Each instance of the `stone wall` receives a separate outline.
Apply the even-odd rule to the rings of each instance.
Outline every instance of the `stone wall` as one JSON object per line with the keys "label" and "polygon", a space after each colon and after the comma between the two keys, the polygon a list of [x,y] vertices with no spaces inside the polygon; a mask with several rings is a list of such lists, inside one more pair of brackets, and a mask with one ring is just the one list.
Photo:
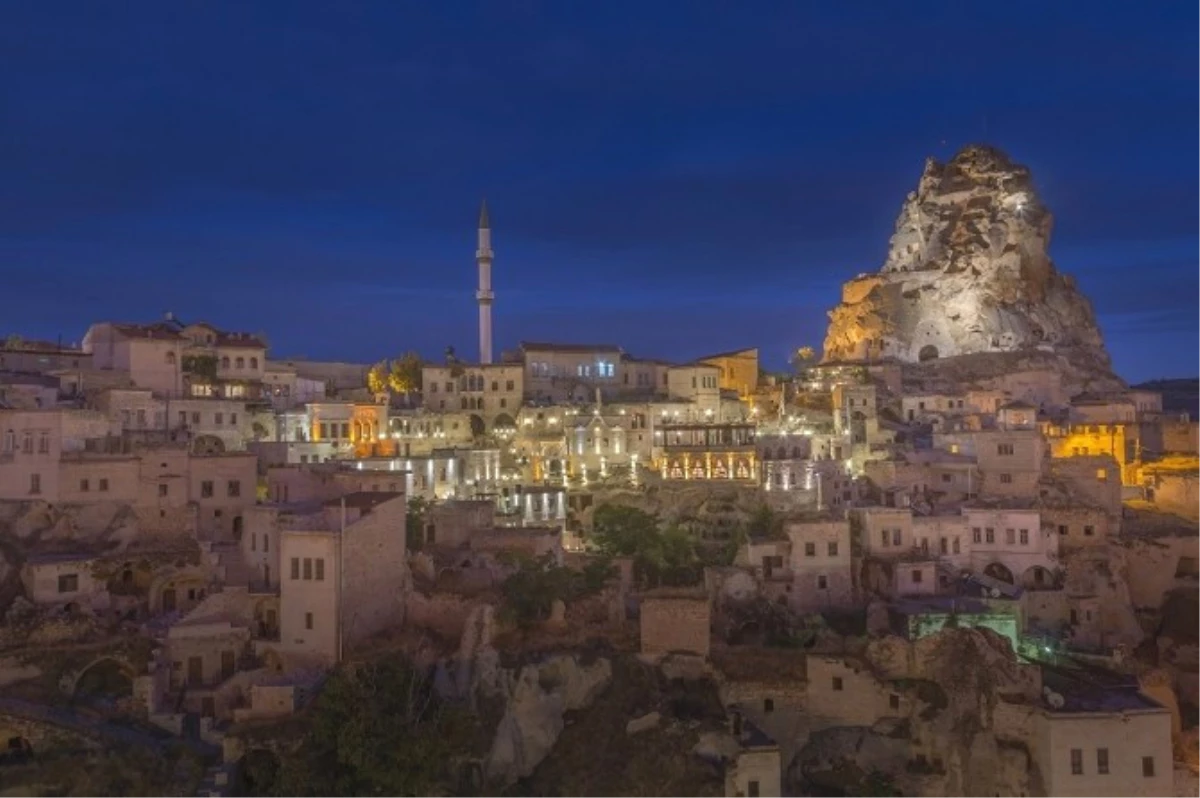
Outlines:
{"label": "stone wall", "polygon": [[711,613],[709,600],[705,597],[663,595],[659,596],[647,595],[641,601],[640,618],[641,650],[643,654],[662,655],[674,652],[687,652],[707,657],[710,650],[710,636]]}
{"label": "stone wall", "polygon": [[429,630],[446,639],[457,641],[462,637],[468,618],[479,602],[457,595],[444,593],[428,595],[415,591],[409,594],[407,602],[406,626]]}

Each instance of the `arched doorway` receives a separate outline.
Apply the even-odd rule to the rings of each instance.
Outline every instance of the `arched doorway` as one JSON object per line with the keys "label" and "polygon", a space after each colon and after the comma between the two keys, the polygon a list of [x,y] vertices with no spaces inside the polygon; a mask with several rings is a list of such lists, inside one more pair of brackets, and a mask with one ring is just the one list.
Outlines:
{"label": "arched doorway", "polygon": [[132,696],[133,683],[132,674],[127,664],[112,658],[103,658],[86,667],[76,679],[73,693],[75,698],[86,699],[114,699]]}
{"label": "arched doorway", "polygon": [[480,437],[484,435],[486,431],[486,425],[483,419],[478,414],[472,414],[469,418],[472,435],[475,437]]}
{"label": "arched doorway", "polygon": [[988,565],[984,570],[985,575],[997,580],[1005,582],[1009,584],[1015,584],[1014,577],[1010,569],[1001,563],[995,562]]}
{"label": "arched doorway", "polygon": [[234,540],[240,542],[244,531],[244,521],[243,516],[239,515],[233,518],[232,531]]}
{"label": "arched doorway", "polygon": [[162,609],[163,613],[176,611],[177,605],[177,594],[174,587],[163,589],[162,596]]}
{"label": "arched doorway", "polygon": [[939,352],[936,346],[930,345],[925,345],[919,351],[918,358],[920,362],[924,362],[939,358]]}
{"label": "arched doorway", "polygon": [[1022,577],[1022,584],[1025,589],[1034,591],[1041,590],[1051,590],[1056,589],[1055,579],[1053,573],[1044,567],[1035,565],[1026,570]]}
{"label": "arched doorway", "polygon": [[508,413],[501,413],[496,416],[493,422],[493,430],[511,430],[516,428],[516,422]]}
{"label": "arched doorway", "polygon": [[209,454],[219,454],[224,453],[225,449],[224,443],[219,437],[212,435],[200,435],[194,440],[192,448],[194,454],[204,455]]}

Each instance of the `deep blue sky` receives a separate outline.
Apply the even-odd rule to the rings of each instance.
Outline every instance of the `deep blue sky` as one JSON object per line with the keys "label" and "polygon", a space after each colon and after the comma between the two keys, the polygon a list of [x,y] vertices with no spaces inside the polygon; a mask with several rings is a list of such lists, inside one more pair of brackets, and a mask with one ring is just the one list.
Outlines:
{"label": "deep blue sky", "polygon": [[523,339],[615,342],[636,353],[677,358],[756,344],[769,365],[779,365],[796,345],[819,345],[841,281],[880,266],[899,206],[929,154],[945,158],[966,142],[994,142],[1028,165],[1057,220],[1052,255],[1094,301],[1118,369],[1128,379],[1196,374],[1198,361],[1197,6],[1195,0],[1143,2],[717,2],[315,2],[130,1],[114,3],[41,1],[3,4],[0,17],[0,259],[4,270],[1,333],[78,340],[92,320],[150,320],[165,312],[267,334],[277,355],[369,360],[412,348],[437,357],[448,343],[476,356],[474,227],[480,196],[487,195],[494,225],[497,343],[506,348]]}

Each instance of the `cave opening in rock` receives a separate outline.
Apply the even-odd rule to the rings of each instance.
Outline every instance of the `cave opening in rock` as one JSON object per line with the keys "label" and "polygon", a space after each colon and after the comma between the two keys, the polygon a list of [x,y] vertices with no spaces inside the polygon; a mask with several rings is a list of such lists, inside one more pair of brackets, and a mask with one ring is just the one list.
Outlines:
{"label": "cave opening in rock", "polygon": [[930,345],[926,345],[920,349],[918,356],[920,362],[924,362],[939,358],[939,353],[937,347]]}

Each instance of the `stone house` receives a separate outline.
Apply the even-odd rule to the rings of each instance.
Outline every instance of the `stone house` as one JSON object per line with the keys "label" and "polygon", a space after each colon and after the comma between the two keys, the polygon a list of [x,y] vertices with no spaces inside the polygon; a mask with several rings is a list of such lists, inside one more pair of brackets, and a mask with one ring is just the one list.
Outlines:
{"label": "stone house", "polygon": [[1064,550],[1081,547],[1107,544],[1119,532],[1119,518],[1115,519],[1109,513],[1097,508],[1080,504],[1049,506],[1044,505],[1039,508],[1040,512],[1041,522],[1047,534],[1057,534],[1060,547]]}
{"label": "stone house", "polygon": [[721,369],[713,365],[695,363],[686,365],[674,366],[667,368],[667,394],[670,399],[690,403],[696,420],[720,420],[721,395],[720,382]]}
{"label": "stone house", "polygon": [[756,347],[701,357],[695,361],[699,364],[715,366],[719,371],[719,386],[722,390],[734,392],[744,401],[750,400],[757,390],[759,378],[759,355]]}
{"label": "stone house", "polygon": [[975,458],[980,477],[978,486],[975,490],[980,496],[1015,497],[1035,495],[1046,454],[1045,442],[1037,429],[989,429],[970,432],[934,433],[934,447]]}
{"label": "stone house", "polygon": [[520,363],[501,363],[499,364],[442,366],[427,365],[422,368],[422,393],[425,409],[436,412],[460,412],[478,418],[476,434],[481,434],[485,431],[510,430],[515,427],[515,419],[522,406],[525,389],[525,370]]}
{"label": "stone house", "polygon": [[1059,540],[1057,531],[1042,526],[1039,510],[1002,506],[973,506],[963,510],[971,536],[971,569],[1007,583],[1032,588],[1050,589],[1055,583],[1054,571],[1059,567]]}
{"label": "stone house", "polygon": [[321,509],[307,516],[293,516],[281,533],[280,650],[303,659],[329,664],[340,660],[344,649],[390,626],[403,624],[406,596],[411,586],[406,550],[406,527],[407,505],[403,494],[354,493],[326,503]]}
{"label": "stone house", "polygon": [[620,347],[612,345],[595,345],[522,342],[520,348],[524,371],[524,398],[538,402],[582,402],[591,399],[598,388],[604,398],[614,398],[623,387],[623,353]]}
{"label": "stone house", "polygon": [[850,523],[845,519],[815,522],[787,522],[784,529],[790,543],[790,560],[791,590],[788,602],[794,612],[809,613],[832,608],[845,608],[853,605],[855,600],[852,572],[852,545]]}
{"label": "stone house", "polygon": [[73,604],[95,610],[106,608],[109,601],[108,591],[104,583],[95,578],[93,569],[98,559],[86,554],[35,554],[29,556],[21,567],[20,580],[27,598],[35,604],[46,606]]}
{"label": "stone house", "polygon": [[734,722],[734,737],[739,749],[725,768],[725,797],[730,798],[756,798],[760,796],[782,796],[782,766],[780,748],[776,741],[752,723],[735,715]]}
{"label": "stone house", "polygon": [[82,342],[82,352],[91,356],[93,369],[109,371],[117,371],[127,374],[135,386],[162,396],[181,396],[183,392],[183,355],[187,342],[178,330],[164,325],[138,325],[103,322],[91,325]]}
{"label": "stone house", "polygon": [[55,407],[58,403],[61,390],[60,380],[56,377],[47,375],[5,372],[0,371],[0,404],[11,409],[35,409]]}
{"label": "stone house", "polygon": [[878,679],[865,662],[847,657],[812,654],[807,656],[807,709],[809,713],[821,719],[825,726],[872,726],[882,718],[907,716],[908,699]]}

